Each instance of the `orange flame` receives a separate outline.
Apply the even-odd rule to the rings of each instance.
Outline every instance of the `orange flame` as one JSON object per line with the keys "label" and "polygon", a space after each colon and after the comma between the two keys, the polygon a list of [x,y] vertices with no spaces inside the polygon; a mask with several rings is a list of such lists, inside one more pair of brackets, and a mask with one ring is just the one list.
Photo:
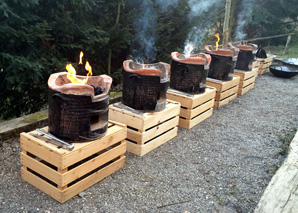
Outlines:
{"label": "orange flame", "polygon": [[88,71],[87,76],[92,76],[93,72],[92,74],[92,68],[87,60],[85,67],[86,70]]}
{"label": "orange flame", "polygon": [[83,55],[84,55],[82,51],[80,53],[80,59],[78,64],[83,64],[82,61]]}
{"label": "orange flame", "polygon": [[[67,77],[71,82],[72,83],[86,84],[87,80],[88,82],[88,77],[91,76],[92,76],[92,68],[87,60],[85,67],[85,68],[88,72],[87,74],[87,78],[83,79],[78,79],[76,76],[76,71],[74,67],[73,68],[72,64],[67,64],[66,67],[67,72],[68,70]],[[80,56],[80,60],[78,64],[83,64],[82,61],[83,53],[81,50]]]}
{"label": "orange flame", "polygon": [[218,39],[216,43],[216,50],[218,50],[218,44],[220,40],[219,33],[216,33],[214,36]]}

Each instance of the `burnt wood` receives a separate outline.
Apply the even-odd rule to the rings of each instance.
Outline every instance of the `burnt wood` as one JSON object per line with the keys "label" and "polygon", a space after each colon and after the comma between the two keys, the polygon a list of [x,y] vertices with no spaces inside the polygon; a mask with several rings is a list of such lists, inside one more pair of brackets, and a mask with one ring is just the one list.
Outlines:
{"label": "burnt wood", "polygon": [[161,82],[161,76],[154,76],[142,75],[135,73],[128,72],[124,70],[123,73],[123,89],[122,100],[121,102],[125,105],[137,110],[154,111],[160,111],[164,109],[166,105],[166,94],[168,86],[168,81]]}
{"label": "burnt wood", "polygon": [[255,57],[252,50],[242,50],[240,49],[237,59],[237,61],[235,69],[241,70],[244,71],[251,71],[252,69],[252,65],[254,61],[254,57]]}
{"label": "burnt wood", "polygon": [[208,69],[204,69],[204,65],[202,64],[190,64],[178,62],[172,59],[171,66],[170,87],[177,90],[190,93],[204,93],[206,88],[206,80],[208,73]]}
{"label": "burnt wood", "polygon": [[108,116],[109,96],[107,95],[98,99],[94,99],[90,94],[82,95],[63,94],[59,92],[49,89],[49,96],[48,100],[49,104],[49,132],[57,137],[61,139],[77,142],[89,141],[97,139],[101,137],[105,134],[107,130],[108,120]]}
{"label": "burnt wood", "polygon": [[208,55],[209,53],[211,57],[211,61],[208,74],[208,77],[211,78],[219,80],[223,80],[228,81],[233,79],[234,68],[236,64],[236,60],[234,60],[232,56],[224,56],[215,54],[208,52]]}

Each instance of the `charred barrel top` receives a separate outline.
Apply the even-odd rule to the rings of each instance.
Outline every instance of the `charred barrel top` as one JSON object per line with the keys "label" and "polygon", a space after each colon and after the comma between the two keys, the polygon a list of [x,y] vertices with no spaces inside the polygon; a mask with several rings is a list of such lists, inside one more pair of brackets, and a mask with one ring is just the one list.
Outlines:
{"label": "charred barrel top", "polygon": [[252,70],[252,66],[258,46],[255,44],[247,43],[249,44],[244,44],[234,45],[230,43],[229,42],[228,46],[233,48],[237,48],[239,49],[239,53],[237,58],[237,62],[235,68],[236,69],[242,70],[245,71],[250,71]]}
{"label": "charred barrel top", "polygon": [[[62,139],[78,142],[95,140],[96,139],[103,136],[106,132],[108,123],[108,116],[109,94],[112,80],[108,75],[95,76],[89,77],[86,84],[81,84],[71,83],[67,76],[67,72],[59,72],[51,75],[48,81],[49,91],[49,132]],[[76,76],[77,78],[82,79],[86,78],[86,76]]]}
{"label": "charred barrel top", "polygon": [[210,55],[201,53],[192,55],[186,59],[185,55],[181,54],[177,52],[173,52],[171,55],[172,59],[171,68],[170,87],[177,90],[190,93],[201,93],[205,92],[206,84],[206,80],[208,73],[209,67],[211,60]]}
{"label": "charred barrel top", "polygon": [[125,105],[137,110],[152,111],[160,111],[164,109],[166,105],[166,92],[168,87],[170,71],[170,65],[165,63],[160,62],[153,64],[141,64],[137,63],[132,60],[126,60],[123,64],[124,69],[123,80],[123,86],[122,103]]}
{"label": "charred barrel top", "polygon": [[235,48],[225,49],[218,49],[217,51],[215,47],[210,45],[206,45],[205,48],[205,52],[211,56],[211,63],[209,69],[208,77],[219,80],[226,80],[224,81],[232,80],[233,78],[234,67],[235,67],[237,59],[237,56],[239,52],[239,49]]}

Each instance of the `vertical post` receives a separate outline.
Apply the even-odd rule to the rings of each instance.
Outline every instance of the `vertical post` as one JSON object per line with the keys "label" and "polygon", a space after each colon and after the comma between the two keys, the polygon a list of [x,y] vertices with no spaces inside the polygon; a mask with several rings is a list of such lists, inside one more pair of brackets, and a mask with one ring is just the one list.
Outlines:
{"label": "vertical post", "polygon": [[[109,49],[108,52],[108,64],[107,73],[110,77],[111,75],[111,67],[112,53],[112,49]],[[117,14],[115,24],[116,27],[119,23],[120,18],[121,6],[122,0],[119,0],[117,6]]]}
{"label": "vertical post", "polygon": [[289,34],[287,40],[285,48],[283,53],[283,57],[285,55],[289,47],[289,44],[291,40],[291,34]]}
{"label": "vertical post", "polygon": [[231,4],[231,0],[226,0],[225,12],[225,16],[223,28],[223,47],[226,48],[227,46],[228,41],[230,40],[229,37],[229,26],[230,18]]}
{"label": "vertical post", "polygon": [[111,76],[111,63],[112,53],[112,49],[109,49],[108,52],[108,62],[107,75]]}

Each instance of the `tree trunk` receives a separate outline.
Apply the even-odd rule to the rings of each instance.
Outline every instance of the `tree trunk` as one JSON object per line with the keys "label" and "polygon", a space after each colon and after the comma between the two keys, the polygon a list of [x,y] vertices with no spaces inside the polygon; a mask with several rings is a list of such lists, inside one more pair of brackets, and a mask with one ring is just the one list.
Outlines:
{"label": "tree trunk", "polygon": [[230,40],[229,37],[229,23],[231,12],[231,0],[226,0],[225,15],[223,30],[223,47],[226,48],[227,46],[228,41]]}
{"label": "tree trunk", "polygon": [[237,2],[238,1],[232,1],[231,8],[230,22],[229,22],[228,37],[231,42],[232,36],[232,30],[235,24],[235,13]]}
{"label": "tree trunk", "polygon": [[[119,23],[120,17],[121,8],[121,4],[122,0],[119,0],[118,2],[117,9],[117,13],[115,25],[116,27]],[[109,76],[111,76],[111,65],[112,53],[112,49],[109,49],[108,54],[108,66],[107,71]]]}
{"label": "tree trunk", "polygon": [[108,73],[107,73],[110,77],[111,75],[111,63],[112,53],[112,49],[109,49],[108,54],[108,71],[107,69]]}

